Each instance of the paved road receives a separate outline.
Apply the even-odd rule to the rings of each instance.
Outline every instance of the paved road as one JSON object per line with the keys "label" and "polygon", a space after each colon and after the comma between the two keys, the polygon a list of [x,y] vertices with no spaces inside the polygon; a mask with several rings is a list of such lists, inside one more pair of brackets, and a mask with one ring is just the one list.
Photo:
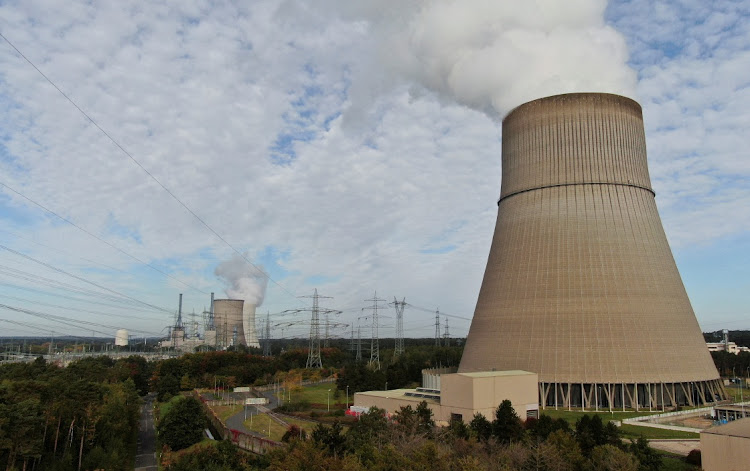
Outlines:
{"label": "paved road", "polygon": [[155,394],[150,394],[146,396],[141,412],[141,417],[139,425],[139,433],[136,458],[135,467],[135,471],[158,471],[156,452],[156,438],[153,414],[153,403],[155,398]]}
{"label": "paved road", "polygon": [[700,449],[700,440],[698,439],[679,440],[673,439],[669,440],[666,439],[662,440],[649,440],[649,445],[653,448],[684,456],[687,456],[690,451],[694,449]]}

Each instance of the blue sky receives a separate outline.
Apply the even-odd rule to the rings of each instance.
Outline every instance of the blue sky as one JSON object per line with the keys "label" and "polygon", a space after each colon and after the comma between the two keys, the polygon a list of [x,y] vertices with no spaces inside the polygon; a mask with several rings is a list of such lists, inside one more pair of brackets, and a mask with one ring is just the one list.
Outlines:
{"label": "blue sky", "polygon": [[[353,324],[373,294],[464,317],[472,315],[495,223],[500,182],[501,117],[516,105],[541,96],[574,91],[605,91],[631,96],[643,105],[651,176],[663,224],[699,321],[706,330],[750,328],[748,254],[750,238],[750,112],[750,2],[550,0],[536,2],[476,0],[317,2],[260,0],[246,4],[219,1],[98,3],[28,0],[0,2],[0,32],[145,168],[226,241],[222,241],[161,188],[6,43],[0,40],[0,181],[77,225],[71,226],[0,186],[0,244],[130,297],[113,301],[97,288],[0,250],[0,293],[10,305],[97,323],[158,334],[171,322],[181,292],[186,312],[202,312],[211,294],[227,296],[216,266],[242,252],[257,266],[248,266],[248,277],[260,269],[271,276],[260,312],[276,313],[305,306],[314,288],[328,297],[327,307],[344,310],[339,321]],[[406,309],[408,334],[431,336],[434,330],[431,313]],[[40,324],[58,332],[83,334],[87,329],[51,324],[10,311],[0,311],[0,318]],[[451,333],[465,336],[470,322],[451,318]],[[302,319],[284,335],[304,337],[309,329]],[[29,334],[20,326],[0,322],[9,334]],[[396,331],[386,319],[381,331],[386,337]],[[44,277],[69,284],[54,289]]]}

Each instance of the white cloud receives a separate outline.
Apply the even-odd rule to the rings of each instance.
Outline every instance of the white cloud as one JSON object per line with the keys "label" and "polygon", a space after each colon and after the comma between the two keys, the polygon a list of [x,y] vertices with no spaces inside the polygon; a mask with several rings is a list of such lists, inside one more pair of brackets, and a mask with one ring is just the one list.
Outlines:
{"label": "white cloud", "polygon": [[[710,216],[710,209],[736,210],[745,197],[741,187],[722,193],[730,168],[748,169],[740,149],[747,139],[736,131],[747,123],[743,77],[746,56],[721,50],[723,44],[745,44],[730,13],[712,16],[694,42],[668,21],[674,9],[652,12],[613,5],[606,15],[619,14],[614,24],[604,20],[604,1],[551,2],[436,1],[428,2],[311,2],[263,0],[240,5],[218,2],[88,4],[30,1],[0,5],[0,30],[152,173],[237,249],[258,255],[286,290],[270,282],[264,307],[274,312],[302,305],[291,295],[309,295],[314,288],[335,298],[330,307],[349,307],[341,320],[352,321],[376,289],[380,295],[467,317],[473,311],[493,230],[500,183],[500,127],[495,118],[525,100],[552,93],[595,90],[639,95],[644,105],[653,175],[669,234],[679,246],[719,238],[727,233],[747,233],[746,221],[736,217],[732,226],[700,233],[686,229],[691,218]],[[222,290],[212,270],[232,252],[154,183],[5,44],[0,50],[0,165],[6,183],[116,245],[205,292]],[[23,221],[9,211],[39,212],[28,203],[6,192],[4,224],[29,238],[126,271],[84,272],[154,303],[176,309],[177,292],[185,292],[185,308],[202,310],[209,297],[152,271],[54,219]],[[90,263],[3,233],[4,241],[56,265],[84,271]],[[432,336],[430,313],[412,313],[416,333]],[[157,332],[170,320],[156,313],[154,322],[132,321]],[[640,83],[629,66],[625,39],[630,42]],[[678,52],[663,53],[662,42],[686,43]],[[456,320],[450,330],[458,335],[468,331],[468,322]],[[708,165],[695,149],[714,155]],[[641,11],[652,16],[643,28]],[[268,246],[284,256],[267,255]]]}

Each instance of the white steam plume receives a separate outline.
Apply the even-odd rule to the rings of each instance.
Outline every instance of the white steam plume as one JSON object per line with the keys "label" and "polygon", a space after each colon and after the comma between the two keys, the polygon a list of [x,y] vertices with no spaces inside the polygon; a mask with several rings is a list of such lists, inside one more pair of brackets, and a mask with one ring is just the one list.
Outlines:
{"label": "white steam plume", "polygon": [[[637,74],[627,65],[628,53],[624,37],[604,21],[606,0],[461,0],[401,1],[379,0],[336,3],[346,17],[367,21],[376,42],[374,54],[380,62],[372,66],[385,68],[438,94],[442,97],[496,116],[502,116],[514,107],[533,99],[556,94],[574,92],[608,92],[634,97]],[[367,101],[393,84],[381,82],[376,83],[366,78],[376,76],[370,71],[362,71],[363,80],[355,82],[352,92],[355,109],[358,99]]]}
{"label": "white steam plume", "polygon": [[231,299],[241,299],[248,303],[258,306],[262,305],[264,298],[267,285],[267,277],[263,272],[263,266],[257,268],[247,263],[244,258],[236,254],[228,260],[222,262],[215,268],[215,273],[226,285],[225,291],[227,296]]}

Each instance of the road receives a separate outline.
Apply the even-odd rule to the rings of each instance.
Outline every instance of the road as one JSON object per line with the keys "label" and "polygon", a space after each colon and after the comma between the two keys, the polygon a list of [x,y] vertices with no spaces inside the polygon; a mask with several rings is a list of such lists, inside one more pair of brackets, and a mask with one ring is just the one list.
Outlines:
{"label": "road", "polygon": [[156,395],[152,393],[146,396],[141,412],[141,416],[139,424],[139,432],[135,467],[135,471],[158,471],[156,453],[156,436],[154,424],[153,409],[153,403]]}

